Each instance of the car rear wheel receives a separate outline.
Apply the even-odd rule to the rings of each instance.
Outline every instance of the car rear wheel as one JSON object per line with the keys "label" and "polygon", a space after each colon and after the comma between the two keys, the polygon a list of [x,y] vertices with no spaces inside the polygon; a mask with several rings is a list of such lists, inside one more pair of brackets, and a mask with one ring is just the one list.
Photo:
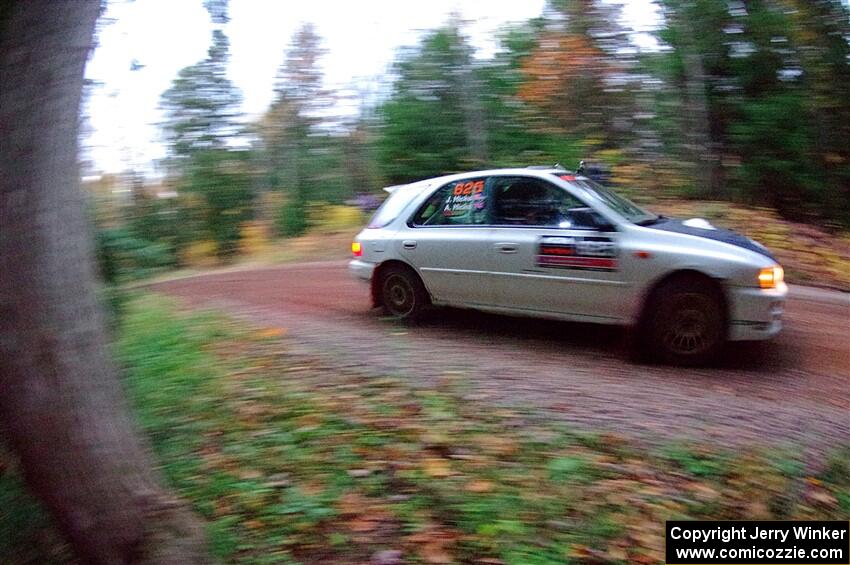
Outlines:
{"label": "car rear wheel", "polygon": [[408,268],[397,266],[390,266],[381,275],[381,303],[385,312],[389,315],[401,320],[413,320],[419,317],[428,301],[427,291],[416,273]]}
{"label": "car rear wheel", "polygon": [[725,341],[725,318],[722,297],[711,282],[697,277],[681,277],[663,284],[654,292],[649,308],[646,335],[649,341],[649,346],[657,358],[663,361],[683,365],[695,365],[707,363],[715,359],[719,353]]}

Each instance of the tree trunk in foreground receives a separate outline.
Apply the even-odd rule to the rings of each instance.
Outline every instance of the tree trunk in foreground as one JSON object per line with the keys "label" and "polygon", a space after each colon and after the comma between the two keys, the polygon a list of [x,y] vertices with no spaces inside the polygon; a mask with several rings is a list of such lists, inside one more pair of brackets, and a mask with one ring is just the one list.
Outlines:
{"label": "tree trunk in foreground", "polygon": [[201,523],[175,498],[163,490],[144,441],[135,431],[109,351],[102,314],[97,298],[91,234],[78,177],[77,150],[78,115],[84,67],[100,5],[98,0],[55,2],[51,0],[1,0],[0,5],[0,425],[20,460],[28,486],[46,505],[80,557],[91,563],[198,563],[206,561]]}

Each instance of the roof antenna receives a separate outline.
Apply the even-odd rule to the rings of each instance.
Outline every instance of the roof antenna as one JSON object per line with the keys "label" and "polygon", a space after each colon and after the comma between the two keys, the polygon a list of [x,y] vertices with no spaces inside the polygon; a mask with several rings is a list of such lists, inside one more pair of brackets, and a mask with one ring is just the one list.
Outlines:
{"label": "roof antenna", "polygon": [[579,174],[583,175],[585,172],[585,161],[581,160],[575,174]]}
{"label": "roof antenna", "polygon": [[556,162],[553,166],[554,169],[560,169],[564,170],[565,168],[558,162]]}

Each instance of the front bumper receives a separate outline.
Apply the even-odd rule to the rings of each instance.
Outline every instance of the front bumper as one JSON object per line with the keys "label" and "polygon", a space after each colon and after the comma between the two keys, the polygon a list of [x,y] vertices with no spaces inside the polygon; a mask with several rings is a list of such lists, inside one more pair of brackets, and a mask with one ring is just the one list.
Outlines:
{"label": "front bumper", "polygon": [[731,287],[728,292],[730,320],[728,337],[729,341],[752,340],[763,340],[772,338],[782,330],[782,321],[787,293],[787,286],[783,283],[775,289],[765,289],[746,287]]}
{"label": "front bumper", "polygon": [[357,259],[349,261],[349,272],[356,278],[367,282],[371,280],[376,264]]}

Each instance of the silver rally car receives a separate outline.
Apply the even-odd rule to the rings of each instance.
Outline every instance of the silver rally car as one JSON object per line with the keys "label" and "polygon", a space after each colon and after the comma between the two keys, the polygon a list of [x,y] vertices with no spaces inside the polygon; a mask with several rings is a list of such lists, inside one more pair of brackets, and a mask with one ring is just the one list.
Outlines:
{"label": "silver rally car", "polygon": [[372,300],[393,316],[404,319],[415,318],[428,305],[446,305],[500,313],[587,322],[636,326],[641,343],[663,360],[688,364],[705,362],[716,355],[726,340],[765,340],[779,333],[787,289],[782,268],[764,246],[737,233],[717,228],[702,219],[680,221],[653,214],[586,177],[557,167],[489,170],[441,177],[386,189],[390,194],[352,245],[351,273],[371,284]]}

